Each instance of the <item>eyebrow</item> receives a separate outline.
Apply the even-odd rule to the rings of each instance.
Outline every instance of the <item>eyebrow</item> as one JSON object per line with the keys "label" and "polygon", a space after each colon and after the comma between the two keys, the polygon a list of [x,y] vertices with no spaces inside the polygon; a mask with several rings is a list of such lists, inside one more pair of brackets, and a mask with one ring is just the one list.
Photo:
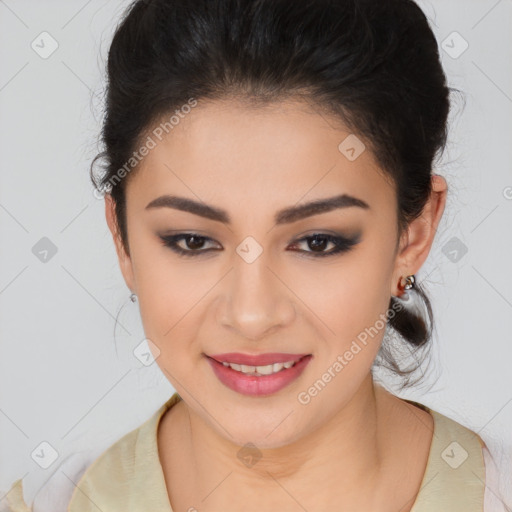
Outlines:
{"label": "eyebrow", "polygon": [[[297,206],[288,207],[278,211],[275,215],[274,220],[277,225],[291,223],[315,215],[332,211],[338,209],[350,207],[358,207],[369,210],[370,206],[364,201],[355,197],[345,194],[332,197],[316,200]],[[227,224],[231,224],[231,219],[229,215],[225,210],[200,202],[187,198],[169,195],[163,195],[153,200],[146,206],[145,210],[156,208],[166,207],[188,212],[209,219]]]}

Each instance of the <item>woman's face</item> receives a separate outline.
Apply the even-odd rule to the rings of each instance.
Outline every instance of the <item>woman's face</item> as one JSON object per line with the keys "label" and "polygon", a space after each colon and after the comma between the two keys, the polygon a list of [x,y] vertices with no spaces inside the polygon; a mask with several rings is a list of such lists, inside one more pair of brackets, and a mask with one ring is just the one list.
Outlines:
{"label": "woman's face", "polygon": [[[138,297],[143,327],[159,366],[192,411],[220,435],[240,445],[250,441],[260,447],[277,447],[301,438],[330,419],[352,399],[369,374],[383,336],[386,310],[400,275],[414,269],[398,268],[395,190],[378,169],[371,154],[353,135],[335,126],[333,120],[299,104],[285,103],[258,110],[230,102],[197,105],[170,130],[149,133],[154,143],[127,184],[127,220],[130,258],[119,253],[124,279]],[[261,362],[290,361],[309,355],[294,366],[268,376],[245,375],[209,358],[230,353],[249,355],[284,354]],[[303,212],[303,205],[344,195],[352,197],[344,207]],[[195,204],[194,213],[165,205],[164,195],[181,198]],[[189,233],[197,236],[174,238],[176,252],[162,240]]]}

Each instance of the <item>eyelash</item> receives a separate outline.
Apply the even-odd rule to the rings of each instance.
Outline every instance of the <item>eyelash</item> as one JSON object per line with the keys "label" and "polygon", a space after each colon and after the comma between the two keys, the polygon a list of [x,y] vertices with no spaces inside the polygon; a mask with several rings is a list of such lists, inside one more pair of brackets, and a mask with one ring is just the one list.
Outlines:
{"label": "eyelash", "polygon": [[[347,252],[355,245],[359,242],[360,236],[349,239],[324,233],[313,233],[315,234],[304,237],[293,242],[292,245],[318,238],[323,239],[334,244],[334,248],[327,252],[303,251],[299,251],[303,257],[323,258]],[[179,233],[179,234],[167,236],[160,236],[164,245],[174,251],[180,256],[189,257],[196,257],[207,252],[218,249],[200,250],[202,249],[192,250],[186,250],[177,246],[177,242],[184,239],[195,237],[201,241],[214,241],[210,238],[194,233]]]}

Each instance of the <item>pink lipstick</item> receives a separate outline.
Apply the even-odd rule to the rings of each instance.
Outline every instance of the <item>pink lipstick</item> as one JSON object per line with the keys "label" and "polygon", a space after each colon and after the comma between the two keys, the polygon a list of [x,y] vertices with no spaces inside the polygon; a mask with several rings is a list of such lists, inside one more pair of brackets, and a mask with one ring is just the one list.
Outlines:
{"label": "pink lipstick", "polygon": [[206,356],[209,363],[218,379],[229,388],[242,394],[252,396],[260,396],[272,394],[277,392],[298,378],[312,358],[312,354],[300,354],[270,353],[255,355],[236,353],[226,353]]}

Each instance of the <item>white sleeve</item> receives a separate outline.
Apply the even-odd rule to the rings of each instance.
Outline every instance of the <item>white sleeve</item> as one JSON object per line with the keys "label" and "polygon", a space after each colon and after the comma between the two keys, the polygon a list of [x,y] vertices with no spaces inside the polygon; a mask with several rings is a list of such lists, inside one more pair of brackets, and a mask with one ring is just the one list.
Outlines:
{"label": "white sleeve", "polygon": [[482,449],[484,458],[485,468],[485,475],[486,481],[484,499],[484,512],[510,512],[510,504],[506,504],[505,499],[501,492],[500,482],[501,476],[495,461],[488,448],[485,445]]}
{"label": "white sleeve", "polygon": [[34,497],[32,507],[33,512],[67,512],[68,506],[73,492],[79,480],[87,468],[94,458],[90,451],[73,453],[64,460],[53,474],[37,492]]}
{"label": "white sleeve", "polygon": [[40,472],[29,472],[23,479],[17,480],[8,493],[2,493],[3,497],[0,501],[0,512],[67,512],[70,500],[78,482],[89,466],[98,456],[97,451],[86,450],[73,453],[64,458],[51,475],[41,485]]}

